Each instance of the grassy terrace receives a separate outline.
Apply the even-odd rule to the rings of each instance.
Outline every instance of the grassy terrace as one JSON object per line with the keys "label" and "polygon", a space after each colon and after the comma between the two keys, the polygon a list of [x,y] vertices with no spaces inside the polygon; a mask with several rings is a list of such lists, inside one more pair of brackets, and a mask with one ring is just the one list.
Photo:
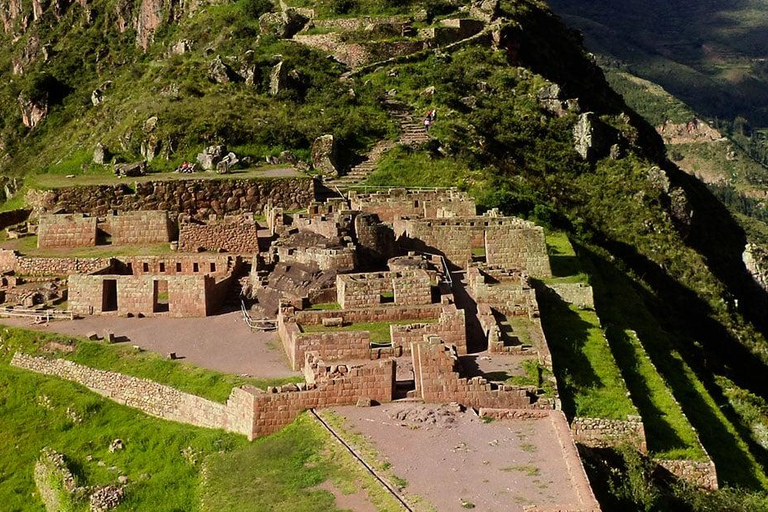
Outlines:
{"label": "grassy terrace", "polygon": [[[47,446],[63,454],[79,485],[100,486],[117,483],[119,473],[129,477],[125,500],[119,509],[139,512],[172,511],[203,511],[258,512],[266,510],[300,512],[328,511],[341,512],[331,492],[317,488],[332,486],[340,494],[365,493],[378,511],[399,511],[391,498],[355,460],[318,425],[303,416],[277,434],[248,444],[245,437],[216,430],[199,428],[154,418],[101,397],[76,384],[12,368],[3,361],[0,365],[0,456],[0,499],[4,511],[44,512],[32,478],[34,465],[43,447]],[[116,437],[124,441],[125,449],[110,453],[107,448]],[[75,502],[70,512],[89,511],[87,502]]]}
{"label": "grassy terrace", "polygon": [[[332,493],[317,488],[320,484],[331,485],[341,494],[352,494],[363,492],[375,509],[381,512],[396,512],[403,509],[358,462],[316,422],[303,414],[293,423],[274,435],[257,441],[246,447],[210,459],[202,492],[202,512],[252,512],[268,510],[278,512],[291,512],[338,511]],[[243,485],[247,481],[254,485]]]}
{"label": "grassy terrace", "polygon": [[347,324],[341,327],[326,327],[322,325],[300,325],[301,330],[306,333],[330,332],[347,331],[370,331],[371,343],[387,343],[391,342],[390,331],[390,325],[407,325],[419,323],[435,323],[436,319],[422,319],[420,320],[412,320],[385,322],[354,323]]}
{"label": "grassy terrace", "polygon": [[7,240],[5,232],[0,231],[0,248],[4,249],[15,250],[26,256],[34,257],[93,258],[104,258],[122,256],[157,256],[178,253],[172,250],[169,243],[128,246],[98,245],[91,247],[61,248],[50,248],[38,249],[37,244],[38,237],[34,235],[28,236],[13,240]]}
{"label": "grassy terrace", "polygon": [[73,173],[73,178],[68,178],[65,174],[55,173],[31,175],[27,181],[28,187],[42,189],[89,185],[112,185],[124,183],[129,184],[153,181],[176,181],[197,179],[212,180],[243,179],[266,179],[275,178],[284,173],[291,177],[310,177],[294,170],[289,167],[278,165],[267,165],[254,168],[233,170],[228,174],[219,174],[215,172],[197,172],[193,174],[185,174],[170,172],[151,172],[144,176],[131,178],[119,178],[111,172],[99,172],[83,174]]}
{"label": "grassy terrace", "polygon": [[[220,402],[225,402],[233,387],[249,384],[262,388],[302,380],[298,378],[274,379],[255,379],[203,369],[186,363],[167,360],[158,354],[135,350],[131,347],[116,345],[108,345],[79,338],[51,334],[9,327],[0,326],[0,336],[4,345],[8,350],[0,356],[0,365],[7,365],[14,352],[21,350],[27,354],[50,356],[71,360],[90,367],[118,372],[137,377],[145,378],[174,387],[183,391]],[[75,346],[75,351],[57,350],[62,345]]]}
{"label": "grassy terrace", "polygon": [[[703,460],[704,456],[695,431],[674,398],[665,380],[654,366],[635,332],[612,325],[604,331],[596,312],[584,311],[563,303],[556,296],[544,295],[541,302],[543,320],[557,369],[558,361],[568,361],[569,367],[558,372],[564,374],[564,404],[571,400],[577,415],[595,415],[577,412],[583,409],[600,417],[612,417],[619,409],[611,406],[621,392],[624,397],[621,402],[629,401],[627,391],[631,393],[632,407],[637,407],[644,423],[650,452],[658,458]],[[585,282],[596,274],[596,269],[590,265],[586,274],[567,236],[560,234],[551,234],[546,237],[555,278],[544,282]],[[613,309],[601,307],[607,305],[601,301],[598,305],[601,319],[611,322],[615,315],[624,315],[627,309],[624,301],[612,302]],[[579,338],[568,338],[582,331],[583,348],[578,350]],[[571,347],[556,342],[567,338]],[[600,283],[595,283],[597,293],[604,289]],[[612,394],[605,386],[616,387]],[[574,364],[580,357],[584,363]],[[551,338],[550,331],[557,337]]]}
{"label": "grassy terrace", "polygon": [[[650,450],[658,457],[696,457],[699,452],[698,445],[693,445],[689,429],[694,426],[702,443],[715,463],[721,483],[754,489],[768,489],[764,465],[757,454],[762,453],[759,448],[749,443],[750,433],[741,426],[738,418],[725,402],[717,383],[707,373],[698,373],[687,363],[677,348],[679,341],[659,327],[648,308],[648,303],[622,273],[595,252],[582,248],[594,272],[596,300],[601,316],[608,327],[607,334],[617,358],[621,361],[622,367],[644,421]],[[681,407],[677,407],[670,401],[668,393],[673,395]],[[649,365],[648,360],[653,361],[656,371]]]}
{"label": "grassy terrace", "polygon": [[[561,397],[566,413],[572,416],[624,419],[629,415],[637,414],[620,370],[602,330],[598,316],[594,311],[580,310],[576,306],[567,304],[554,293],[538,293],[544,331],[553,356],[554,370],[560,386]],[[582,270],[575,252],[566,235],[562,233],[549,233],[547,237],[547,245],[555,281],[569,280],[575,282],[587,281]]]}
{"label": "grassy terrace", "polygon": [[[201,462],[208,456],[239,449],[247,443],[246,437],[156,419],[103,398],[73,383],[9,367],[5,356],[0,364],[0,495],[3,510],[44,512],[44,508],[37,495],[33,478],[33,467],[43,447],[47,446],[65,455],[79,485],[99,485],[116,484],[118,474],[107,469],[114,466],[132,482],[121,510],[154,511],[161,502],[164,510],[198,511]],[[116,437],[123,440],[126,449],[113,453],[107,451],[110,444]],[[69,511],[85,512],[88,503],[79,503]]]}
{"label": "grassy terrace", "polygon": [[555,373],[559,381],[564,410],[571,416],[593,417],[615,419],[626,419],[627,415],[638,414],[628,394],[628,390],[594,311],[580,310],[575,306],[566,304],[552,293],[543,293],[539,301],[544,329],[552,354]]}

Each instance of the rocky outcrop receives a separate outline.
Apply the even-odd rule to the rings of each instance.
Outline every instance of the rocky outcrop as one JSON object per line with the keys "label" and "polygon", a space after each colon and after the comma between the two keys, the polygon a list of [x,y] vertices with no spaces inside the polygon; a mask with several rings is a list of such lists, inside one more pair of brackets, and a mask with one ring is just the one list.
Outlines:
{"label": "rocky outcrop", "polygon": [[276,95],[286,87],[288,79],[288,70],[285,62],[282,61],[273,67],[270,76],[270,86],[269,91],[271,95]]}
{"label": "rocky outcrop", "polygon": [[273,35],[279,38],[291,38],[304,28],[304,27],[310,19],[296,9],[288,8],[278,13],[265,13],[259,19],[260,30],[262,34],[268,34]]}
{"label": "rocky outcrop", "polygon": [[338,176],[339,172],[337,168],[336,159],[336,147],[333,135],[326,134],[319,137],[314,141],[311,150],[312,161],[314,169],[326,175],[333,176]]}
{"label": "rocky outcrop", "polygon": [[93,155],[93,163],[100,165],[108,163],[111,157],[111,155],[107,147],[100,143],[97,143]]}
{"label": "rocky outcrop", "polygon": [[232,68],[227,64],[223,62],[220,56],[217,56],[214,60],[209,63],[208,70],[208,78],[213,82],[221,84],[225,84],[234,81],[239,78]]}
{"label": "rocky outcrop", "polygon": [[22,121],[25,127],[30,128],[34,128],[47,116],[49,107],[48,104],[47,96],[40,100],[34,101],[25,97],[23,94],[19,94],[18,100],[21,111]]}
{"label": "rocky outcrop", "polygon": [[747,270],[752,276],[755,282],[768,292],[768,251],[761,247],[751,243],[746,246],[742,257]]}
{"label": "rocky outcrop", "polygon": [[571,112],[578,114],[581,109],[577,99],[564,99],[560,86],[555,83],[541,89],[536,96],[539,103],[543,108],[557,117],[562,117]]}
{"label": "rocky outcrop", "polygon": [[616,138],[612,128],[601,121],[595,113],[591,112],[581,114],[573,130],[574,142],[574,148],[584,160],[595,161],[601,158],[608,156],[612,147],[616,141]]}

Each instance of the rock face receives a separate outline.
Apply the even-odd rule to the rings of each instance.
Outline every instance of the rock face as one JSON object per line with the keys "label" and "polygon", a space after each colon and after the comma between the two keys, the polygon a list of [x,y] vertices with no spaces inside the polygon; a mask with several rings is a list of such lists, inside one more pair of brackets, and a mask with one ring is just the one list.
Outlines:
{"label": "rock face", "polygon": [[584,160],[593,161],[607,156],[610,152],[611,146],[616,142],[616,138],[612,132],[611,128],[600,120],[595,113],[589,112],[580,115],[579,119],[575,126],[573,131],[574,141],[574,148]]}
{"label": "rock face", "polygon": [[753,278],[755,282],[768,292],[768,253],[762,248],[753,244],[747,244],[742,257],[746,268]]}
{"label": "rock face", "polygon": [[271,95],[276,95],[287,86],[288,72],[285,62],[282,61],[273,67],[270,76],[270,87],[269,91]]}
{"label": "rock face", "polygon": [[36,127],[48,114],[48,103],[47,99],[37,102],[27,99],[22,93],[18,98],[19,105],[21,110],[22,120],[25,127],[30,128]]}
{"label": "rock face", "polygon": [[326,175],[334,176],[338,176],[338,170],[336,164],[336,147],[333,135],[326,134],[319,137],[313,142],[311,152],[313,167],[318,171]]}

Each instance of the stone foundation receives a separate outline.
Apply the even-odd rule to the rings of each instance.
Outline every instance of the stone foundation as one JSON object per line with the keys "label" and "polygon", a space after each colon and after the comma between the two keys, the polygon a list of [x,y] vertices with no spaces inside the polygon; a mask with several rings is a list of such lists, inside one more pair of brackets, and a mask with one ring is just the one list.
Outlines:
{"label": "stone foundation", "polygon": [[34,276],[63,276],[75,274],[86,274],[105,271],[111,268],[116,260],[109,258],[37,258],[20,256],[16,251],[0,249],[0,272],[14,272],[19,275]]}

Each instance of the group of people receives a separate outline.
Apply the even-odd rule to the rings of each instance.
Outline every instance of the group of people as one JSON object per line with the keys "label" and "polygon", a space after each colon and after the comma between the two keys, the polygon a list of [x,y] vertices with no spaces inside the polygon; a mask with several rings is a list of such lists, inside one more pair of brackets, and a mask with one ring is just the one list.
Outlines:
{"label": "group of people", "polygon": [[432,124],[436,121],[437,117],[437,113],[436,109],[432,109],[426,113],[426,115],[424,119],[424,127],[428,132]]}
{"label": "group of people", "polygon": [[196,169],[196,164],[191,164],[185,161],[177,168],[175,172],[178,173],[194,173]]}

